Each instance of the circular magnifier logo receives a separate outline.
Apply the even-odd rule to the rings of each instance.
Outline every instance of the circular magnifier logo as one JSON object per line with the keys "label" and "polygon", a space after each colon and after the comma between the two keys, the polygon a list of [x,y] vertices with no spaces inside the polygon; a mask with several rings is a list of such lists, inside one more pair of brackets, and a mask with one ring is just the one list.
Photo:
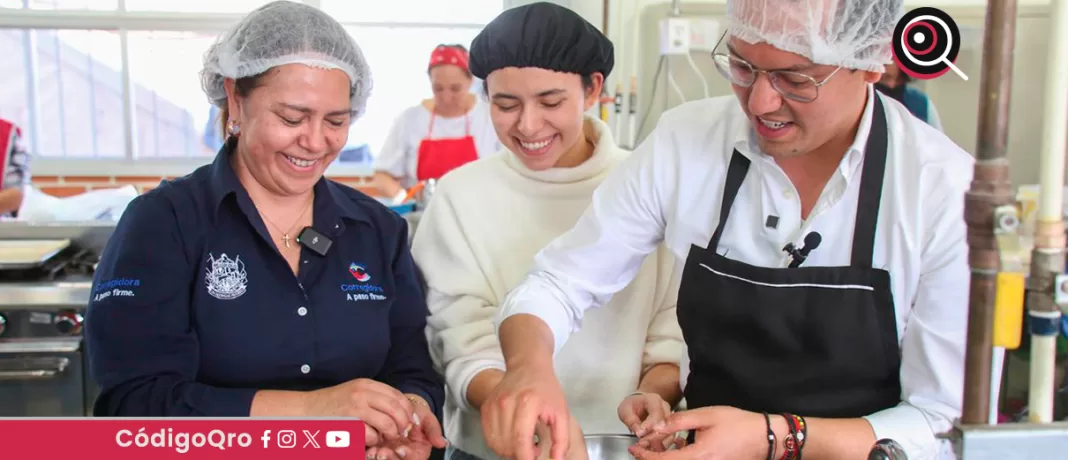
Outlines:
{"label": "circular magnifier logo", "polygon": [[954,63],[960,51],[961,34],[956,23],[948,14],[936,8],[922,7],[907,12],[898,23],[895,29],[892,44],[894,61],[901,70],[913,78],[926,80],[936,78],[951,70],[965,80],[969,79]]}

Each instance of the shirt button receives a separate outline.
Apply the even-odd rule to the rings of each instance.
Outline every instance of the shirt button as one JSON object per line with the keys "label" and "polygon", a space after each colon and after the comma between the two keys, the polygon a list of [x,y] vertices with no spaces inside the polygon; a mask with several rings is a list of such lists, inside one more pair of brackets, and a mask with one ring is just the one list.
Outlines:
{"label": "shirt button", "polygon": [[308,374],[309,373],[311,369],[309,365],[305,364],[306,365],[302,365],[300,369],[301,373],[306,374]]}
{"label": "shirt button", "polygon": [[788,200],[793,199],[793,193],[789,191],[784,191],[783,193],[783,197]]}
{"label": "shirt button", "polygon": [[308,311],[307,308],[302,306],[303,307],[298,308],[297,312],[299,316],[303,316],[302,317],[306,315]]}

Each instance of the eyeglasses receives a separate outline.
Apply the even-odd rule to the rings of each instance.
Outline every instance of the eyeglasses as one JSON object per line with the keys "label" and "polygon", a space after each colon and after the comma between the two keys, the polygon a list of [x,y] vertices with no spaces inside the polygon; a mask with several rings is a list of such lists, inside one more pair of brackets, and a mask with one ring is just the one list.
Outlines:
{"label": "eyeglasses", "polygon": [[808,75],[791,71],[780,70],[768,71],[756,69],[749,63],[736,57],[721,53],[714,53],[713,58],[718,71],[732,84],[748,88],[754,84],[759,73],[767,74],[772,87],[786,98],[800,102],[811,102],[818,98],[819,88],[832,78],[842,67],[838,67],[820,82]]}

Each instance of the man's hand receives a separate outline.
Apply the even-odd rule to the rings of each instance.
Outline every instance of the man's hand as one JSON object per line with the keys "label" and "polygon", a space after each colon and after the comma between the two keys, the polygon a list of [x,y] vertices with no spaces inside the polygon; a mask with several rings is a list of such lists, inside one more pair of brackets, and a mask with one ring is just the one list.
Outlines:
{"label": "man's hand", "polygon": [[744,411],[736,408],[724,406],[716,406],[675,413],[669,417],[665,425],[657,432],[668,434],[689,430],[695,430],[695,442],[679,450],[656,452],[636,445],[631,447],[630,453],[640,460],[676,460],[713,458],[717,459],[758,460],[767,458],[768,444],[766,433],[766,423],[762,414]]}
{"label": "man's hand", "polygon": [[549,456],[555,460],[563,460],[570,445],[571,420],[564,393],[553,371],[551,360],[543,364],[518,365],[510,367],[499,384],[491,393],[481,409],[482,426],[488,447],[500,456],[520,460],[535,460],[539,454],[533,441],[536,426],[540,422],[548,426],[551,436],[552,445]]}
{"label": "man's hand", "polygon": [[636,393],[625,398],[618,407],[617,412],[620,419],[634,434],[640,438],[638,445],[648,450],[661,452],[670,447],[675,440],[674,433],[665,433],[657,431],[664,426],[672,412],[671,406],[656,393]]}

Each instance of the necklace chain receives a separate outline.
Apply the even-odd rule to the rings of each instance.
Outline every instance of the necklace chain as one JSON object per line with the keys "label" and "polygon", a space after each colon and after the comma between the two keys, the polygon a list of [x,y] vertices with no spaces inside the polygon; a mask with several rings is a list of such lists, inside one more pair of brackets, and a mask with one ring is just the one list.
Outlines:
{"label": "necklace chain", "polygon": [[266,220],[279,231],[283,233],[281,239],[287,249],[291,247],[290,241],[293,239],[290,236],[290,232],[293,231],[310,209],[312,204],[314,201],[314,195],[304,209],[304,210],[292,225],[290,226],[289,231],[285,230],[268,217],[261,211],[257,210],[264,219]]}

